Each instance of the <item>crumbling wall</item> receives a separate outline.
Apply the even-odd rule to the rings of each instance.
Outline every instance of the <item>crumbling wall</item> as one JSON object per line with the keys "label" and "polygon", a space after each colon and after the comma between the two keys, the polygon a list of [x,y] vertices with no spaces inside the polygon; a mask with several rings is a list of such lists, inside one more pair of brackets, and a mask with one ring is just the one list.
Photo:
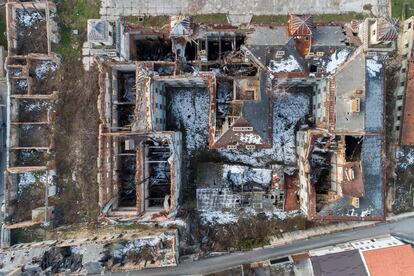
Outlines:
{"label": "crumbling wall", "polygon": [[8,159],[9,167],[30,166],[37,166],[35,165],[27,165],[24,161],[20,162],[21,158],[30,157],[28,152],[24,153],[26,151],[38,151],[49,152],[53,147],[52,132],[53,134],[54,111],[53,102],[57,97],[56,87],[52,84],[58,77],[57,71],[59,64],[58,58],[54,55],[47,56],[40,54],[30,54],[26,56],[9,56],[6,61],[6,67],[8,74],[9,89],[8,94],[9,101],[8,102],[8,145],[11,152]]}
{"label": "crumbling wall", "polygon": [[49,1],[35,2],[31,2],[9,1],[6,6],[7,35],[9,56],[14,55],[26,55],[32,53],[51,54],[51,43],[57,41],[56,30],[57,32],[57,27],[52,18],[56,13],[56,7],[54,3]]}
{"label": "crumbling wall", "polygon": [[[99,153],[97,162],[98,168],[99,202],[101,210],[101,217],[109,216],[113,219],[121,218],[134,220],[141,218],[147,214],[153,217],[165,216],[166,213],[176,213],[180,193],[181,171],[181,134],[172,132],[160,132],[165,128],[166,118],[165,112],[166,104],[164,83],[158,79],[166,78],[173,83],[187,80],[182,76],[178,78],[173,78],[169,76],[151,77],[155,64],[150,62],[139,62],[134,64],[121,62],[117,62],[99,59],[98,63],[100,71],[99,81],[100,91],[97,104],[101,120],[98,142]],[[150,207],[148,202],[149,192],[149,181],[154,168],[149,165],[152,161],[148,158],[149,150],[147,143],[160,143],[166,143],[171,154],[165,161],[167,165],[170,184],[168,188],[168,207],[164,204]],[[121,167],[123,163],[130,155],[134,155],[135,164],[134,171],[134,178],[136,201],[134,206],[122,206],[121,181],[131,181],[126,179]],[[130,104],[132,100],[134,105],[133,121],[130,127],[119,127],[119,120],[122,110],[113,107],[125,100],[125,104]],[[119,79],[119,73],[130,72],[132,64],[135,68],[135,81],[133,89],[134,95],[126,99],[119,99],[126,95],[127,83]],[[163,63],[158,62],[159,67],[157,72],[163,68]],[[127,147],[133,147],[127,150],[126,140],[130,140]],[[150,133],[153,129],[156,133]]]}
{"label": "crumbling wall", "polygon": [[[113,176],[113,139],[111,136],[99,135],[98,150],[98,161],[97,159],[98,175],[97,180],[99,188],[99,205],[101,210],[116,196],[118,187],[116,179]],[[100,126],[100,134],[102,130],[102,126]]]}
{"label": "crumbling wall", "polygon": [[96,274],[106,271],[140,270],[146,268],[155,268],[176,266],[178,262],[178,253],[177,249],[178,239],[177,230],[162,230],[152,229],[152,234],[122,234],[116,233],[109,235],[94,235],[87,238],[77,238],[69,240],[47,240],[40,243],[17,244],[3,251],[0,257],[0,274],[9,274],[17,269],[21,269],[27,273],[40,274],[59,274],[69,272],[77,275]]}
{"label": "crumbling wall", "polygon": [[181,186],[181,181],[182,159],[182,136],[180,132],[176,132],[171,135],[171,142],[170,146],[172,154],[168,161],[169,163],[171,174],[171,185],[170,187],[171,191],[170,196],[171,194],[171,201],[170,212],[173,216],[178,211],[181,192],[182,187]]}
{"label": "crumbling wall", "polygon": [[[6,187],[5,200],[6,204],[5,217],[5,229],[13,229],[31,226],[36,224],[45,223],[53,214],[53,207],[47,205],[48,189],[54,185],[55,169],[38,168],[26,168],[22,170],[10,172],[6,172]],[[41,208],[49,210],[46,216]]]}
{"label": "crumbling wall", "polygon": [[216,96],[217,98],[217,94],[216,87],[217,87],[216,78],[213,76],[209,76],[208,79],[209,100],[209,123],[208,121],[209,129],[209,145],[210,147],[214,145],[215,141],[216,131],[216,112],[217,106],[216,108],[217,103]]}
{"label": "crumbling wall", "polygon": [[[38,214],[43,207],[50,211],[48,204],[49,188],[53,186],[54,162],[51,152],[53,145],[54,101],[57,97],[57,82],[59,78],[58,70],[60,62],[56,54],[51,52],[51,43],[57,41],[55,35],[56,25],[51,18],[56,12],[56,6],[51,2],[21,2],[9,1],[6,6],[8,49],[8,56],[6,60],[6,66],[8,87],[7,104],[7,145],[8,149],[5,182],[5,228],[20,228],[39,223],[46,222],[48,216],[40,220],[38,215],[34,220],[33,214]],[[3,245],[7,245],[7,241],[3,241]],[[32,209],[39,210],[32,213]]]}
{"label": "crumbling wall", "polygon": [[156,82],[152,81],[151,84],[152,93],[151,94],[151,110],[154,110],[151,114],[151,118],[152,124],[154,130],[159,131],[165,130],[166,126],[166,97],[165,84],[161,82]]}
{"label": "crumbling wall", "polygon": [[145,165],[145,157],[146,153],[145,152],[146,150],[143,142],[139,144],[136,155],[136,171],[135,180],[137,184],[136,191],[136,202],[137,210],[138,214],[142,214],[145,210],[145,182],[146,182],[145,178],[147,174],[145,170],[146,166]]}

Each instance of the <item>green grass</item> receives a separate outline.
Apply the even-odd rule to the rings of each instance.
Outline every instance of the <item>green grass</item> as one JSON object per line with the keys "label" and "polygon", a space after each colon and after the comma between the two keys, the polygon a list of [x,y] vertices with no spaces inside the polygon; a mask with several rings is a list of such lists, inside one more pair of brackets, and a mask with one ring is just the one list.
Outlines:
{"label": "green grass", "polygon": [[6,28],[6,11],[5,7],[1,7],[3,8],[0,8],[0,45],[4,46],[5,49],[7,49],[7,45]]}
{"label": "green grass", "polygon": [[[314,15],[314,23],[327,23],[334,22],[341,23],[348,22],[354,19],[360,20],[365,18],[370,15],[368,14],[352,12],[347,13],[337,14],[326,14]],[[261,15],[259,16],[253,16],[251,22],[251,23],[256,24],[288,24],[288,15]]]}
{"label": "green grass", "polygon": [[254,15],[252,18],[251,23],[254,24],[280,24],[287,23],[288,21],[288,16],[286,15],[262,15],[258,16]]}
{"label": "green grass", "polygon": [[242,251],[249,251],[255,249],[253,248],[257,248],[265,246],[269,244],[269,240],[266,238],[253,238],[249,239],[245,239],[240,242],[238,246],[238,249]]}
{"label": "green grass", "polygon": [[164,25],[169,24],[169,16],[147,16],[143,17],[133,16],[129,16],[122,18],[127,22],[133,23],[145,27],[150,26],[159,27],[163,27]]}
{"label": "green grass", "polygon": [[[64,57],[67,56],[81,56],[82,36],[83,34],[85,38],[87,27],[87,19],[93,19],[100,18],[99,11],[100,1],[96,0],[57,0],[57,11],[58,15],[56,19],[59,25],[60,37],[60,41],[56,51]],[[72,34],[72,30],[79,30],[79,35]]]}
{"label": "green grass", "polygon": [[392,17],[395,17],[401,19],[406,19],[412,16],[414,16],[414,0],[392,0],[391,3],[391,9]]}
{"label": "green grass", "polygon": [[94,0],[58,0],[58,19],[69,27],[73,29],[82,29],[86,30],[87,26],[87,20],[100,18],[99,11],[100,1]]}
{"label": "green grass", "polygon": [[74,56],[81,55],[81,40],[79,36],[72,34],[72,33],[71,29],[66,26],[62,24],[59,24],[60,39],[59,44],[56,51],[64,57]]}
{"label": "green grass", "polygon": [[369,14],[360,13],[352,12],[348,12],[350,13],[334,14],[326,14],[314,15],[314,22],[319,23],[326,23],[335,22],[341,23],[348,22],[355,19],[356,20],[360,20],[370,16]]}
{"label": "green grass", "polygon": [[193,18],[194,23],[203,24],[224,24],[228,23],[226,14],[222,13],[213,13],[215,14],[210,14],[194,15]]}

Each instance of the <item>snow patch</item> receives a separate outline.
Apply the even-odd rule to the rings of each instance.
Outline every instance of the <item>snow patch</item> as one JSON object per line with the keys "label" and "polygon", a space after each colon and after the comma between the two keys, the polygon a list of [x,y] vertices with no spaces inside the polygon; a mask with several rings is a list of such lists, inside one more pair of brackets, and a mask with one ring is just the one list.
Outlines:
{"label": "snow patch", "polygon": [[45,109],[50,109],[51,107],[49,102],[45,101],[28,101],[24,103],[24,111],[29,112],[40,112]]}
{"label": "snow patch", "polygon": [[280,220],[284,220],[288,218],[296,217],[297,216],[302,215],[301,211],[297,210],[286,212],[280,209],[277,209],[272,212],[270,211],[265,212],[265,214],[268,220],[272,220],[275,219]]}
{"label": "snow patch", "polygon": [[17,20],[19,23],[19,25],[26,27],[31,27],[37,22],[41,20],[44,20],[43,16],[37,11],[35,10],[31,10],[27,9],[23,10],[24,9],[18,9],[16,12],[17,16]]}
{"label": "snow patch", "polygon": [[302,70],[302,68],[295,58],[291,54],[288,58],[280,60],[270,60],[268,68],[272,73],[287,72],[303,71]]}
{"label": "snow patch", "polygon": [[370,216],[373,210],[372,208],[370,209],[364,210],[362,211],[360,216],[363,217]]}
{"label": "snow patch", "polygon": [[240,141],[244,143],[251,144],[260,144],[262,143],[262,139],[259,135],[252,133],[241,133],[240,137]]}
{"label": "snow patch", "polygon": [[174,226],[187,227],[187,223],[183,220],[181,219],[177,219],[175,220],[161,221],[157,223],[162,227],[169,227]]}
{"label": "snow patch", "polygon": [[18,193],[22,193],[25,189],[32,185],[35,185],[39,183],[43,185],[44,185],[48,184],[49,186],[54,184],[54,179],[56,175],[56,173],[53,169],[51,172],[50,170],[48,175],[46,172],[31,172],[21,173],[19,174],[18,189]]}
{"label": "snow patch", "polygon": [[204,212],[200,213],[201,224],[206,225],[206,224],[215,225],[233,224],[238,222],[239,218],[244,218],[255,217],[260,214],[264,214],[269,221],[276,219],[277,220],[283,220],[301,215],[303,214],[299,211],[295,210],[295,211],[284,212],[283,210],[278,209],[272,210],[274,211],[259,212],[253,208],[247,207],[237,212],[228,212],[216,211]]}
{"label": "snow patch", "polygon": [[47,74],[49,74],[55,72],[57,68],[57,64],[49,60],[46,60],[41,62],[36,66],[35,71],[36,78],[39,80],[44,80]]}
{"label": "snow patch", "polygon": [[273,134],[272,149],[259,149],[245,153],[238,151],[223,149],[218,150],[219,153],[231,161],[238,162],[252,166],[263,166],[272,161],[277,161],[287,165],[296,165],[295,129],[297,124],[302,121],[309,111],[309,96],[302,94],[281,93],[273,98]]}
{"label": "snow patch", "polygon": [[176,124],[179,129],[181,128],[185,129],[185,143],[187,151],[190,155],[196,151],[201,149],[207,146],[208,136],[208,117],[209,95],[205,90],[202,94],[190,89],[182,89],[173,93],[173,96],[171,100],[172,112]]}
{"label": "snow patch", "polygon": [[257,211],[254,208],[250,207],[246,207],[245,209],[244,207],[243,214],[243,215],[248,216],[255,216],[257,215]]}
{"label": "snow patch", "polygon": [[41,175],[40,176],[39,178],[40,182],[45,184],[52,185],[54,183],[54,179],[56,175],[56,171],[54,170],[52,170],[47,173],[46,172]]}
{"label": "snow patch", "polygon": [[122,258],[124,256],[129,252],[139,252],[144,247],[154,247],[158,245],[165,239],[165,235],[161,234],[160,236],[153,238],[128,241],[117,248],[111,252],[112,257],[118,258]]}
{"label": "snow patch", "polygon": [[22,75],[22,70],[19,68],[8,68],[7,71],[9,75],[14,77],[18,77]]}
{"label": "snow patch", "polygon": [[326,66],[326,72],[330,74],[331,74],[335,73],[339,66],[343,64],[346,60],[350,53],[351,52],[347,49],[344,49],[340,51],[335,51],[331,56]]}
{"label": "snow patch", "polygon": [[229,165],[225,164],[223,167],[223,178],[228,179],[235,185],[241,185],[241,183],[246,183],[253,182],[264,185],[269,185],[271,181],[272,177],[272,172],[270,169],[252,168],[245,166]]}
{"label": "snow patch", "polygon": [[20,192],[30,186],[36,183],[36,179],[35,175],[31,172],[25,172],[27,173],[23,173],[19,174],[18,191]]}
{"label": "snow patch", "polygon": [[406,169],[410,166],[414,165],[414,148],[412,147],[398,147],[397,152],[396,150],[397,167],[401,169]]}
{"label": "snow patch", "polygon": [[26,79],[20,79],[16,81],[16,85],[19,90],[27,90],[28,88],[28,83]]}
{"label": "snow patch", "polygon": [[234,213],[218,211],[212,211],[208,212],[204,212],[200,213],[201,223],[204,224],[214,224],[212,225],[219,224],[232,224],[237,223],[238,219],[238,218]]}
{"label": "snow patch", "polygon": [[378,63],[378,58],[376,55],[375,57],[367,59],[366,62],[366,67],[367,71],[371,77],[376,77],[377,74],[380,73],[381,67],[382,69],[382,65],[379,61]]}

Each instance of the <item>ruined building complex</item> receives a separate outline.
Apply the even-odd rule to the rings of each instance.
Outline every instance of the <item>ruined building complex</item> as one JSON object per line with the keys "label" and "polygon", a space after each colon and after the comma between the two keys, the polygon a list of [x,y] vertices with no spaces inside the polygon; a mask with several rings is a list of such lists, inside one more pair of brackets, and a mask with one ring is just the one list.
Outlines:
{"label": "ruined building complex", "polygon": [[42,223],[48,224],[53,215],[53,206],[48,206],[48,197],[53,196],[56,191],[53,180],[55,173],[55,164],[53,156],[53,136],[54,102],[58,95],[57,86],[58,79],[56,72],[59,66],[59,60],[51,50],[51,45],[56,39],[55,35],[56,27],[51,18],[56,10],[55,4],[48,2],[25,3],[15,2],[6,3],[7,14],[8,56],[5,64],[8,74],[8,102],[7,123],[8,127],[7,140],[8,153],[7,158],[7,167],[5,175],[5,216],[2,234],[7,236],[2,239],[7,241],[8,229],[20,228]]}
{"label": "ruined building complex", "polygon": [[[174,214],[177,208],[181,190],[182,135],[177,126],[168,121],[170,114],[170,93],[177,89],[184,88],[199,90],[208,97],[203,112],[210,110],[203,123],[209,123],[208,143],[213,148],[225,147],[229,148],[265,146],[270,137],[257,144],[257,131],[242,115],[254,117],[254,105],[269,107],[266,93],[259,89],[259,76],[257,67],[248,60],[243,60],[241,56],[232,58],[239,60],[228,67],[230,73],[219,80],[226,86],[225,95],[216,95],[220,89],[216,75],[210,71],[224,61],[223,53],[240,51],[244,35],[235,33],[222,34],[218,32],[200,34],[198,38],[193,32],[194,27],[190,17],[178,17],[172,19],[169,33],[142,28],[136,29],[122,25],[117,25],[121,31],[119,52],[123,61],[104,58],[99,59],[101,74],[100,82],[101,92],[98,105],[102,121],[99,148],[99,167],[100,203],[103,217],[141,217],[151,213],[154,218],[164,214]],[[258,127],[268,135],[268,124],[260,123]],[[106,24],[101,21],[90,27],[90,34],[95,32],[98,24]],[[187,156],[193,148],[187,139],[186,144]],[[199,72],[195,75],[193,66],[199,66]],[[234,130],[239,128],[242,135],[238,137]],[[237,76],[239,69],[246,73]],[[198,138],[188,136],[189,140]],[[230,102],[219,102],[223,100]]]}
{"label": "ruined building complex", "polygon": [[[98,151],[99,219],[112,221],[133,220],[160,220],[175,217],[183,198],[183,191],[195,183],[197,206],[200,211],[214,211],[250,207],[259,211],[291,210],[300,209],[312,219],[381,219],[383,215],[383,172],[382,168],[384,81],[383,61],[389,52],[395,50],[395,41],[398,37],[398,22],[392,19],[368,19],[343,25],[316,25],[311,16],[291,15],[286,25],[266,26],[196,25],[190,16],[172,16],[169,26],[149,28],[119,20],[115,22],[91,19],[88,23],[88,41],[84,46],[84,63],[87,68],[95,60],[100,70],[98,108],[100,118]],[[7,5],[9,53],[6,63],[9,81],[9,149],[6,182],[6,229],[47,222],[53,214],[53,206],[48,205],[48,197],[54,195],[53,124],[59,60],[50,49],[54,39],[54,5],[47,2],[37,3],[35,7],[9,1]],[[46,38],[34,44],[33,49],[23,41],[41,29]],[[224,162],[206,160],[193,165],[195,156],[221,154]],[[298,95],[297,102],[285,95]],[[17,208],[22,203],[31,208]],[[293,177],[297,167],[299,178]]]}
{"label": "ruined building complex", "polygon": [[72,274],[83,275],[90,275],[112,270],[125,273],[123,270],[166,267],[177,265],[177,230],[152,229],[152,233],[141,235],[137,237],[136,233],[119,234],[114,231],[106,235],[92,235],[88,237],[78,237],[73,239],[55,240],[48,240],[23,244],[16,244],[3,251],[0,260],[2,264],[0,272],[18,271],[20,267],[24,267],[24,273],[41,274],[45,272],[52,274],[58,274],[62,272],[62,269],[69,269]]}
{"label": "ruined building complex", "polygon": [[[110,271],[175,266],[181,253],[195,259],[209,252],[253,246],[279,231],[307,229],[309,221],[380,221],[385,219],[386,180],[389,172],[385,155],[395,149],[385,146],[390,123],[385,115],[386,93],[394,81],[384,75],[394,69],[395,51],[408,60],[402,63],[398,81],[396,111],[392,133],[402,146],[414,144],[411,110],[414,65],[413,61],[414,17],[406,20],[401,29],[399,20],[391,18],[368,18],[341,23],[318,23],[312,15],[288,15],[283,23],[255,23],[251,16],[228,14],[227,23],[205,23],[202,16],[179,15],[156,17],[116,17],[102,14],[102,18],[88,19],[84,30],[57,18],[57,4],[44,0],[32,2],[9,0],[5,3],[8,47],[4,64],[7,86],[7,126],[4,183],[3,223],[1,231],[0,274],[18,269],[29,274],[56,273],[97,274]],[[234,229],[250,230],[233,240],[224,238],[238,234]],[[387,202],[390,211],[398,197],[394,195]],[[85,70],[72,73],[72,65],[83,66]],[[268,228],[258,241],[254,232]],[[251,223],[251,229],[244,228],[242,221]],[[56,21],[63,29],[60,33]]]}
{"label": "ruined building complex", "polygon": [[344,64],[331,76],[319,83],[313,99],[313,113],[316,129],[302,130],[298,132],[297,140],[299,160],[300,196],[301,209],[307,213],[310,218],[337,219],[361,218],[369,216],[373,219],[381,219],[384,215],[384,172],[383,168],[384,106],[384,77],[383,60],[387,58],[387,53],[395,49],[395,41],[398,37],[399,23],[393,19],[387,20],[381,19],[373,20],[367,19],[356,27],[362,42],[362,47],[355,50]]}
{"label": "ruined building complex", "polygon": [[[368,19],[343,25],[316,25],[311,16],[291,15],[287,25],[267,27],[259,26],[240,28],[228,25],[202,26],[193,23],[189,16],[172,16],[168,28],[146,28],[123,21],[116,21],[114,25],[102,20],[90,20],[88,25],[89,53],[96,57],[100,70],[100,94],[98,105],[101,117],[99,148],[99,176],[101,217],[120,219],[157,219],[174,216],[181,202],[183,185],[188,185],[188,163],[196,154],[217,151],[231,161],[244,165],[225,164],[206,161],[197,165],[194,181],[197,187],[197,205],[200,212],[249,207],[259,210],[285,209],[287,202],[294,202],[286,210],[299,208],[312,219],[382,219],[384,215],[383,165],[381,159],[383,150],[384,76],[383,61],[396,47],[399,22],[393,19]],[[304,110],[311,109],[307,117],[284,126],[283,107],[277,104],[285,93],[302,93],[306,91],[311,98],[302,102]],[[299,181],[292,180],[291,168],[298,163]],[[269,165],[272,161],[281,162],[285,165]],[[295,137],[296,127],[301,128]]]}

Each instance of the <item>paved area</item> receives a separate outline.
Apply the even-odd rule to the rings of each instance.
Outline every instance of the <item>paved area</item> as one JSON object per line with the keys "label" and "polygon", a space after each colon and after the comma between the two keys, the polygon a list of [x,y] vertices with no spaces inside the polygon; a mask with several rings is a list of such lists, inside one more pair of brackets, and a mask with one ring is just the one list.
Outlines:
{"label": "paved area", "polygon": [[[366,227],[339,232],[298,241],[272,248],[268,248],[239,253],[235,253],[201,260],[193,262],[184,263],[172,268],[158,269],[130,272],[129,275],[198,275],[209,272],[219,271],[231,267],[247,263],[275,258],[284,256],[303,251],[359,239],[388,234],[402,234],[407,237],[414,238],[414,218],[411,213],[411,217],[403,217],[397,220],[390,221],[385,223],[380,223]],[[112,273],[120,276],[121,274]]]}
{"label": "paved area", "polygon": [[[4,64],[5,52],[4,48],[0,45],[0,207],[2,203],[4,196],[4,172],[6,168],[6,151],[7,153],[6,144],[6,121],[7,119],[6,112],[7,92],[6,77],[4,69]],[[0,224],[3,220],[3,215],[0,210]]]}
{"label": "paved area", "polygon": [[371,4],[373,13],[377,15],[386,16],[388,8],[388,0],[292,0],[288,1],[284,0],[247,0],[243,1],[231,0],[226,1],[220,0],[102,0],[100,13],[104,19],[114,20],[120,16],[164,15],[185,14],[208,14],[215,13],[238,14],[264,15],[297,13],[295,14],[308,14],[358,12],[363,12],[363,6],[366,4]]}

